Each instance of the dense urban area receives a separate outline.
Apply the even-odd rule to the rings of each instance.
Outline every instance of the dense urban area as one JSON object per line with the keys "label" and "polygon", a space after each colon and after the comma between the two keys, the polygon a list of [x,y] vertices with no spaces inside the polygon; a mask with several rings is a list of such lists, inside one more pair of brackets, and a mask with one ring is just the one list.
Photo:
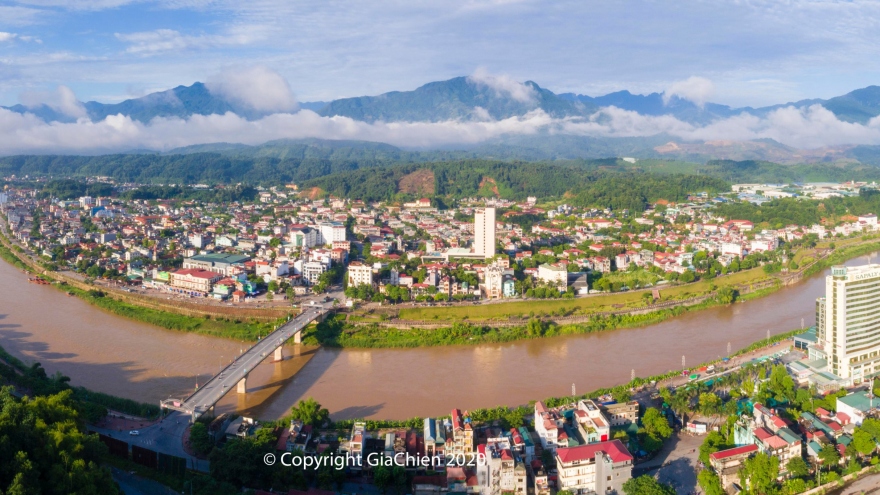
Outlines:
{"label": "dense urban area", "polygon": [[[30,273],[31,283],[50,285],[117,313],[179,330],[205,330],[209,324],[191,313],[216,314],[210,332],[259,340],[271,327],[310,306],[328,307],[332,315],[305,330],[305,343],[341,346],[416,346],[547,337],[566,331],[593,331],[598,320],[607,328],[696,304],[728,304],[799,280],[800,274],[876,250],[880,191],[869,183],[737,184],[730,190],[696,190],[623,209],[576,204],[563,197],[513,196],[483,177],[479,196],[410,196],[385,200],[331,194],[320,188],[132,184],[106,178],[54,179],[11,176],[1,194],[3,259]],[[185,420],[150,406],[89,392],[5,353],[0,360],[3,381],[15,386],[2,390],[0,466],[16,466],[8,493],[73,493],[90,485],[105,494],[117,489],[103,463],[190,493],[404,493],[563,494],[768,493],[796,494],[866,473],[879,463],[880,420],[873,404],[875,375],[880,374],[880,354],[862,335],[880,324],[871,316],[879,304],[880,266],[835,267],[826,282],[826,296],[816,302],[817,326],[765,340],[717,361],[595,392],[473,411],[451,410],[450,415],[401,421],[337,420],[312,398],[303,399],[279,422],[226,414],[200,416],[182,436],[184,455],[152,450],[127,442]],[[27,475],[54,465],[69,465],[50,480]],[[99,436],[82,434],[85,420]],[[430,180],[413,171],[407,180]]]}

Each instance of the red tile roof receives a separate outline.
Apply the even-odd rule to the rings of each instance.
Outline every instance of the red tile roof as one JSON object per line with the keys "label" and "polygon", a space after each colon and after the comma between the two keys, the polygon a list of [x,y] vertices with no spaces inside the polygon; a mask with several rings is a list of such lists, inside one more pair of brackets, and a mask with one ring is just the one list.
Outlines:
{"label": "red tile roof", "polygon": [[738,455],[749,453],[758,452],[758,447],[754,444],[744,446],[720,451],[710,454],[710,458],[715,460],[719,460]]}
{"label": "red tile roof", "polygon": [[634,459],[620,440],[613,440],[599,443],[566,448],[561,448],[557,449],[557,457],[564,463],[591,459],[595,458],[596,453],[602,452],[609,456],[614,463],[629,461]]}

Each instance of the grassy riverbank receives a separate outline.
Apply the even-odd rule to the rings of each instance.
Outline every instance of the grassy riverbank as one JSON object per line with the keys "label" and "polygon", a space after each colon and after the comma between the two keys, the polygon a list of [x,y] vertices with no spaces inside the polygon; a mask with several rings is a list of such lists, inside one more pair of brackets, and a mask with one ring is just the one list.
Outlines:
{"label": "grassy riverbank", "polygon": [[[24,392],[36,395],[50,395],[65,390],[71,390],[74,399],[88,405],[82,409],[85,414],[93,413],[98,417],[103,416],[107,409],[139,417],[150,418],[158,417],[159,407],[155,404],[148,404],[89,390],[80,386],[73,387],[69,385],[69,378],[58,373],[49,377],[39,363],[26,364],[0,347],[0,377],[5,382],[15,386]],[[93,417],[84,419],[97,419]]]}
{"label": "grassy riverbank", "polygon": [[[644,295],[646,291],[628,291],[596,295],[573,299],[552,299],[505,302],[472,306],[428,307],[405,308],[400,310],[399,317],[405,320],[422,320],[442,322],[471,321],[516,317],[526,317],[543,314],[585,314],[643,307],[645,303]],[[760,267],[708,280],[701,280],[690,284],[662,286],[657,287],[661,294],[660,302],[684,300],[709,294],[723,287],[733,287],[761,282],[771,278]]]}
{"label": "grassy riverbank", "polygon": [[[254,341],[261,335],[265,335],[285,319],[280,319],[276,322],[258,323],[205,317],[201,318],[176,314],[144,307],[114,299],[97,288],[93,290],[83,290],[64,283],[55,283],[50,286],[69,294],[72,294],[93,305],[113,314],[168,329],[242,340]],[[4,244],[0,242],[0,258],[18,268],[33,273],[32,269],[15,253]],[[8,238],[0,234],[8,244]],[[51,278],[51,271],[45,278]]]}

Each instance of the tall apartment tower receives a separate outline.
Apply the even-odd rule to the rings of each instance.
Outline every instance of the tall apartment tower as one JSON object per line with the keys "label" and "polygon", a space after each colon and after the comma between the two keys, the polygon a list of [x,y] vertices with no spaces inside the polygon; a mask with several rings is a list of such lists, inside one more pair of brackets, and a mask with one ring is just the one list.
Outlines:
{"label": "tall apartment tower", "polygon": [[828,371],[853,383],[859,383],[867,380],[880,371],[880,263],[856,267],[832,266],[832,274],[826,277],[826,295],[818,299],[816,309],[818,350],[828,362]]}
{"label": "tall apartment tower", "polygon": [[496,237],[495,207],[487,207],[485,208],[476,210],[475,215],[475,230],[474,253],[483,257],[488,258],[495,256]]}

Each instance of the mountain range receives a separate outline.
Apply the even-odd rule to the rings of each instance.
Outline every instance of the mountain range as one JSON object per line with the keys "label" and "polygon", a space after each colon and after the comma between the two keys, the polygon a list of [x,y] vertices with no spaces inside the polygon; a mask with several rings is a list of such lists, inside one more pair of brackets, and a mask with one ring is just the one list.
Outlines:
{"label": "mountain range", "polygon": [[[790,106],[801,108],[816,104],[822,105],[844,121],[864,124],[880,114],[880,86],[871,86],[829,99],[810,99],[757,108],[729,106],[710,102],[700,105],[676,96],[665,98],[663,93],[635,94],[625,90],[595,97],[572,93],[555,93],[529,80],[522,84],[518,95],[471,77],[458,77],[444,81],[431,82],[411,91],[395,91],[375,96],[364,96],[334,100],[329,102],[300,102],[299,107],[326,116],[342,116],[366,122],[434,122],[450,120],[496,120],[524,115],[539,108],[555,118],[590,116],[600,108],[612,106],[646,115],[670,115],[688,123],[705,124],[714,120],[744,113],[762,116],[781,107]],[[203,83],[197,82],[189,86],[181,86],[112,104],[89,101],[81,104],[92,121],[102,120],[109,115],[123,114],[141,122],[147,122],[156,117],[186,117],[232,112],[249,119],[257,119],[271,112],[253,110],[246,105],[214,93]],[[29,112],[47,121],[71,122],[75,118],[47,105],[27,106],[20,104],[3,108],[20,113]]]}
{"label": "mountain range", "polygon": [[[880,114],[880,86],[871,86],[829,99],[810,99],[757,108],[729,106],[710,102],[699,105],[686,99],[657,92],[644,95],[620,91],[596,97],[572,93],[555,93],[531,81],[520,83],[468,76],[429,83],[410,91],[396,91],[378,95],[299,103],[299,111],[307,110],[326,117],[341,116],[364,122],[404,122],[487,121],[519,117],[540,110],[555,118],[587,118],[602,108],[612,106],[650,116],[670,116],[697,126],[744,113],[760,117],[785,106],[803,108],[817,104],[826,108],[842,121],[864,124]],[[662,134],[638,137],[599,137],[568,135],[541,131],[537,134],[511,134],[489,139],[477,144],[454,146],[459,156],[533,160],[595,158],[623,156],[685,160],[702,163],[715,159],[748,160],[771,160],[779,163],[852,162],[880,164],[880,147],[843,145],[810,150],[798,150],[769,139],[746,141],[689,141]],[[156,117],[176,118],[232,112],[252,121],[274,112],[254,110],[246,104],[211,91],[208,85],[197,82],[189,86],[182,86],[117,103],[83,102],[80,109],[94,122],[112,115],[122,114],[145,124]],[[47,122],[74,122],[77,117],[49,105],[26,106],[21,104],[2,108],[19,113],[30,113]],[[176,150],[175,153],[220,152],[227,154],[250,153],[243,144],[209,143]],[[151,149],[130,153],[155,153]],[[282,153],[270,146],[271,153]]]}

